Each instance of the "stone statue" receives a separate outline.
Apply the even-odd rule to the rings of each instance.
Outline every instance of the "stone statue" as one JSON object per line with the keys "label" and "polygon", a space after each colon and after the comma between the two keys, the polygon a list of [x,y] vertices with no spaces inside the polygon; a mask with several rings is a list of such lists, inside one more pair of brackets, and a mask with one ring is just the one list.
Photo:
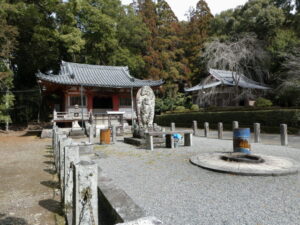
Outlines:
{"label": "stone statue", "polygon": [[155,106],[155,96],[153,90],[148,86],[144,86],[138,91],[136,99],[137,103],[137,113],[139,126],[142,128],[147,129],[150,127],[153,127],[153,123]]}

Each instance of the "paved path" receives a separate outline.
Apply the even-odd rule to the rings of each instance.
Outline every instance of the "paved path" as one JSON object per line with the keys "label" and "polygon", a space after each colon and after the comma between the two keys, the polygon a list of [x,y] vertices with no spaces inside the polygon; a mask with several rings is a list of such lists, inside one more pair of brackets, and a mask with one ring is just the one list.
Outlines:
{"label": "paved path", "polygon": [[51,154],[51,150],[49,146],[51,142],[50,140],[42,140],[34,136],[23,136],[19,132],[18,134],[22,136],[0,136],[0,221],[0,225],[59,225],[64,223],[61,214],[59,191],[53,189],[57,187],[57,182],[54,174],[53,165],[53,158]]}
{"label": "paved path", "polygon": [[[189,162],[189,158],[200,153],[227,151],[232,151],[232,141],[226,140],[209,139],[197,137],[194,141],[194,147],[180,147],[176,149],[156,148],[152,152],[124,144],[121,140],[115,145],[95,148],[104,153],[108,157],[98,160],[99,165],[106,174],[113,179],[114,183],[126,191],[134,200],[138,204],[145,209],[149,216],[156,216],[166,224],[173,225],[281,225],[298,225],[300,220],[300,174],[277,177],[238,176],[213,172],[193,165]],[[300,162],[300,149],[270,145],[253,144],[253,152],[263,154],[288,157]]]}

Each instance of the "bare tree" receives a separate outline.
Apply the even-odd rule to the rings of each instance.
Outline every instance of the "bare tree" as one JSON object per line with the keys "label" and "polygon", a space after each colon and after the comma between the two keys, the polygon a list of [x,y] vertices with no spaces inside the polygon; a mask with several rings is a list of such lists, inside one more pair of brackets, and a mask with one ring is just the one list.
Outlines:
{"label": "bare tree", "polygon": [[262,83],[267,76],[268,78],[268,69],[269,57],[267,53],[264,49],[261,42],[252,34],[246,34],[241,37],[236,37],[231,40],[223,41],[216,39],[211,42],[206,44],[203,57],[206,62],[207,68],[218,69],[232,71],[232,77],[236,88],[211,88],[209,91],[200,93],[198,99],[204,99],[203,96],[211,103],[215,102],[214,95],[226,93],[231,97],[230,98],[223,100],[229,102],[233,100],[237,103],[242,99],[249,98],[253,98],[254,96],[251,89],[240,89],[238,86],[242,75]]}
{"label": "bare tree", "polygon": [[240,79],[240,75],[243,74],[247,77],[257,81],[262,82],[267,75],[268,77],[268,70],[266,65],[269,61],[269,57],[267,53],[263,48],[262,44],[253,34],[247,34],[243,36],[229,41],[221,41],[220,39],[216,39],[211,42],[206,44],[204,53],[203,57],[207,62],[207,67],[210,68],[220,69],[232,71],[237,73],[233,73],[233,77],[237,86]]}

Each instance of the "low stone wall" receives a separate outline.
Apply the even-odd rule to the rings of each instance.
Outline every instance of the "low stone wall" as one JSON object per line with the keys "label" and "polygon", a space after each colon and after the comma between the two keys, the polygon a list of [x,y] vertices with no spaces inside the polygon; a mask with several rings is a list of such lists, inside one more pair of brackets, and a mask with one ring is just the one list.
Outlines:
{"label": "low stone wall", "polygon": [[111,180],[102,173],[101,168],[85,154],[93,153],[93,145],[87,142],[77,143],[66,135],[64,131],[55,126],[52,131],[53,137],[53,147],[56,170],[59,176],[60,182],[62,201],[64,205],[64,210],[66,217],[67,224],[72,225],[111,225],[115,224],[134,225],[144,224],[155,225],[163,224],[162,222],[154,217],[145,217],[145,213],[124,191],[113,184]]}
{"label": "low stone wall", "polygon": [[[53,136],[53,129],[43,129],[41,134],[41,138],[52,138]],[[72,128],[59,128],[61,132],[67,135],[68,135],[71,129]]]}

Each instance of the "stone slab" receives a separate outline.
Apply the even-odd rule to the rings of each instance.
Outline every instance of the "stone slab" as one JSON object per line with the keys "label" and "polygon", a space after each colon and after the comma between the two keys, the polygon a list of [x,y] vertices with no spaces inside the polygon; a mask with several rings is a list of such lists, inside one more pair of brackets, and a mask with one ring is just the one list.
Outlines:
{"label": "stone slab", "polygon": [[115,224],[118,225],[162,225],[163,223],[161,221],[154,217],[144,217],[146,218],[141,218],[137,220],[124,223]]}
{"label": "stone slab", "polygon": [[98,167],[98,185],[99,209],[100,212],[99,217],[100,223],[110,225],[108,224],[113,224],[132,221],[136,220],[145,216],[145,211],[136,204],[124,191],[113,184],[112,180],[103,174],[100,167]]}
{"label": "stone slab", "polygon": [[194,156],[190,158],[190,162],[195,165],[199,166],[203,168],[219,172],[223,172],[228,173],[240,175],[263,176],[279,176],[284,175],[295,174],[299,172],[300,167],[299,163],[291,159],[266,155],[258,155],[266,161],[263,163],[255,164],[232,162],[225,161],[219,158],[225,153],[205,153]]}
{"label": "stone slab", "polygon": [[137,146],[142,146],[146,145],[146,141],[143,139],[131,137],[125,137],[124,140],[125,143]]}

